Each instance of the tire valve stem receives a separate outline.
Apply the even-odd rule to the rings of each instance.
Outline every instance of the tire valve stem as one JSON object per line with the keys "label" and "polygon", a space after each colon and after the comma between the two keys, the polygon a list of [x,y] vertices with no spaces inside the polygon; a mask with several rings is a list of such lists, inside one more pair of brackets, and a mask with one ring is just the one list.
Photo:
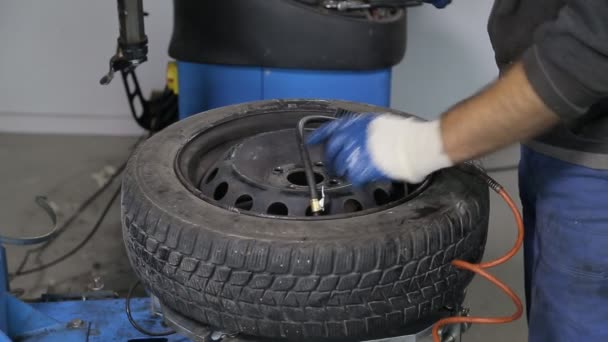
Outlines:
{"label": "tire valve stem", "polygon": [[324,186],[322,186],[321,189],[321,199],[319,201],[320,211],[325,211],[325,205],[326,197],[324,189]]}
{"label": "tire valve stem", "polygon": [[321,190],[321,199],[312,198],[310,202],[311,205],[311,209],[313,216],[317,216],[322,212],[325,210],[325,202],[326,198],[324,188],[322,185]]}
{"label": "tire valve stem", "polygon": [[323,210],[320,200],[316,198],[312,198],[310,202],[312,214],[315,216],[318,216]]}

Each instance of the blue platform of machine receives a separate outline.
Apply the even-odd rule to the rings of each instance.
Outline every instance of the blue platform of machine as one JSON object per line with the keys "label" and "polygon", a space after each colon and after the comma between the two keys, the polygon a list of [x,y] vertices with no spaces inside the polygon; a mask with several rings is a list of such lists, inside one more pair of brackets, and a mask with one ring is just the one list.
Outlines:
{"label": "blue platform of machine", "polygon": [[[190,340],[177,334],[164,337],[150,337],[142,334],[132,327],[126,317],[124,299],[113,299],[26,304],[8,295],[9,301],[9,328],[7,334],[11,339],[27,342],[51,342],[55,341],[70,342],[99,341],[144,342],[185,342]],[[165,331],[169,329],[163,325],[162,318],[152,315],[150,309],[150,299],[134,298],[131,302],[133,317],[142,327],[151,331]],[[3,341],[0,334],[0,341]]]}

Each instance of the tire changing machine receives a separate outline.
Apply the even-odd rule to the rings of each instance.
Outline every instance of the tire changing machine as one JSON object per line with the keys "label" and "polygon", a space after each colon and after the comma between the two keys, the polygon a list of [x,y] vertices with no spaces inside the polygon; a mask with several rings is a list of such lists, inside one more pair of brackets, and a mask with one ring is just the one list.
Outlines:
{"label": "tire changing machine", "polygon": [[[180,119],[210,109],[232,104],[265,99],[290,98],[342,99],[388,107],[390,103],[391,68],[402,60],[406,45],[406,7],[421,4],[418,0],[383,1],[327,0],[256,0],[186,1],[174,0],[174,30],[169,53],[177,62],[177,72],[171,76],[178,80],[173,88],[178,97]],[[145,329],[151,331],[167,331],[167,325],[176,330],[177,334],[156,337],[142,334],[130,324],[125,313],[125,300],[116,298],[100,299],[100,293],[82,294],[79,299],[28,303],[21,301],[11,294],[5,249],[0,240],[0,341],[115,341],[144,342],[195,341],[258,342],[255,338],[230,335],[216,331],[174,314],[163,315],[169,308],[160,308],[155,298],[132,298],[131,303],[132,317]],[[106,84],[111,81],[115,72],[121,72],[133,111],[135,101],[142,100],[139,88],[139,100],[128,88],[126,78],[133,75],[134,68],[147,60],[147,38],[144,31],[144,13],[142,0],[117,0],[120,30],[116,55],[110,60],[110,70],[99,83]],[[430,323],[404,336],[375,340],[375,342],[415,342],[432,341]],[[467,325],[453,325],[442,332],[443,342],[457,342]],[[452,315],[467,315],[467,310],[460,309]]]}

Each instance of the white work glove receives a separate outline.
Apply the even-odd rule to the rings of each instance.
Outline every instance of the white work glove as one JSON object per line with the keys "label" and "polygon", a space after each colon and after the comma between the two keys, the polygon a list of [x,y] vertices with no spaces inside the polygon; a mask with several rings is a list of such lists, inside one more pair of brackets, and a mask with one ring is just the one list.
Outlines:
{"label": "white work glove", "polygon": [[411,183],[419,183],[428,175],[437,170],[454,165],[444,152],[439,121],[424,121],[387,114],[378,115],[368,114],[354,116],[337,119],[320,127],[308,137],[308,144],[316,144],[325,143],[325,156],[327,165],[339,176],[345,177],[354,184],[358,186],[371,182],[387,179],[399,180]]}

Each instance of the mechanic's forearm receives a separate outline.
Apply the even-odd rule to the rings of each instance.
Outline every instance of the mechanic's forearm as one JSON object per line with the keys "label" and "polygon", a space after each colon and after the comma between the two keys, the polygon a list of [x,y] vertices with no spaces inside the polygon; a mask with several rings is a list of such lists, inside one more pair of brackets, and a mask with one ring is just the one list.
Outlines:
{"label": "mechanic's forearm", "polygon": [[454,163],[458,163],[479,157],[516,142],[528,139],[542,132],[557,123],[559,119],[540,99],[529,83],[522,65],[518,62],[501,78],[478,94],[458,104],[444,114],[441,119],[441,130],[445,152]]}

